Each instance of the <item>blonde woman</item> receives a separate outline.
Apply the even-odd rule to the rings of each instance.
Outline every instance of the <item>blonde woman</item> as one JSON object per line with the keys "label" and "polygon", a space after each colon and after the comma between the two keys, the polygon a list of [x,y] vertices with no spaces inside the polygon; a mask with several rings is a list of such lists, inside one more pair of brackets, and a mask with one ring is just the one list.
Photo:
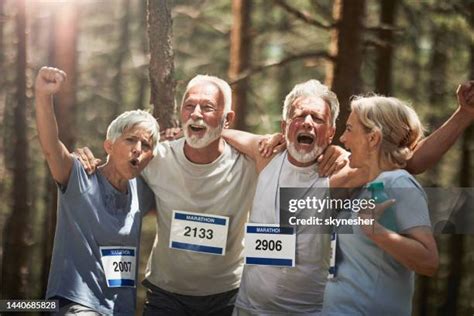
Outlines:
{"label": "blonde woman", "polygon": [[[414,272],[430,276],[436,272],[439,260],[436,244],[431,229],[426,197],[421,186],[412,175],[402,169],[411,157],[414,148],[423,135],[423,129],[419,119],[414,110],[396,98],[377,96],[355,98],[351,104],[352,111],[347,121],[345,131],[340,140],[351,153],[350,160],[350,167],[368,169],[370,182],[383,182],[385,194],[397,201],[390,209],[396,222],[395,232],[377,222],[372,226],[359,226],[353,228],[353,234],[339,234],[337,239],[336,276],[327,283],[324,299],[323,315],[410,315],[412,297],[414,289]],[[360,198],[370,196],[366,185],[360,194]]]}

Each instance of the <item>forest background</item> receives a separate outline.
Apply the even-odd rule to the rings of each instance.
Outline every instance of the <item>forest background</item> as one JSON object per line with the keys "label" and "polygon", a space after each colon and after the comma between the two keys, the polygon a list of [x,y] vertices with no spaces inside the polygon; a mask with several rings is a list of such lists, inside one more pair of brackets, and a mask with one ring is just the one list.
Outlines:
{"label": "forest background", "polygon": [[[257,133],[270,133],[278,130],[283,99],[296,83],[315,78],[327,84],[338,94],[341,104],[341,116],[338,121],[338,135],[344,127],[350,95],[372,92],[395,96],[410,102],[421,117],[429,131],[434,131],[456,108],[455,90],[458,84],[474,77],[474,0],[314,0],[211,0],[183,1],[129,0],[0,0],[0,226],[1,298],[44,298],[54,232],[56,191],[40,149],[34,120],[33,79],[41,66],[52,65],[68,72],[68,80],[64,89],[55,99],[61,139],[70,149],[87,145],[99,156],[104,157],[102,145],[108,123],[122,111],[139,108],[151,109],[163,127],[172,126],[174,102],[179,102],[187,81],[198,73],[218,75],[232,83],[234,108],[237,113],[235,127]],[[413,315],[474,315],[474,235],[437,235],[440,254],[440,269],[434,278],[417,277]],[[426,187],[473,187],[473,130],[472,126],[436,166],[416,178]],[[140,279],[155,235],[155,217],[149,216],[144,219],[140,271]],[[139,315],[145,290],[139,286]]]}

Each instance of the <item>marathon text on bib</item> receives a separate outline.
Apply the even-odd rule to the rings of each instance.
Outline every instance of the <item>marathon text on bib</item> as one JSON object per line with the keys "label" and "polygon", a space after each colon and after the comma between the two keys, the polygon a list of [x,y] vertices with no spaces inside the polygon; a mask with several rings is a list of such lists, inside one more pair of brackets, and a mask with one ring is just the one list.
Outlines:
{"label": "marathon text on bib", "polygon": [[284,266],[295,267],[296,237],[293,227],[280,227],[274,224],[255,224],[247,223],[246,228],[244,256],[245,256],[245,264],[260,265]]}
{"label": "marathon text on bib", "polygon": [[136,247],[123,247],[119,246],[115,247],[104,247],[106,246],[100,248],[101,260],[107,281],[108,287],[135,287],[136,267]]}
{"label": "marathon text on bib", "polygon": [[175,249],[183,250],[216,255],[225,255],[226,246],[229,224],[229,217],[200,213],[196,213],[174,210],[171,224],[170,239],[169,247]]}

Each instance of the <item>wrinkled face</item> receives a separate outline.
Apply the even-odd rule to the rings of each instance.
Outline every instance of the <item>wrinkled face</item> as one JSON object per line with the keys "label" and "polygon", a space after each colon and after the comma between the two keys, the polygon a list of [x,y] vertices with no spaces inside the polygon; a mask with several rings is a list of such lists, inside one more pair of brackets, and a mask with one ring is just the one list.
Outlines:
{"label": "wrinkled face", "polygon": [[363,126],[360,121],[356,113],[352,111],[347,121],[345,130],[343,134],[340,139],[346,149],[351,152],[349,159],[349,166],[352,168],[358,168],[363,166],[368,161],[369,155],[369,150],[368,133]]}
{"label": "wrinkled face", "polygon": [[329,107],[323,99],[318,97],[309,97],[303,96],[296,99],[293,103],[289,112],[287,120],[284,125],[288,151],[290,156],[300,163],[306,163],[314,161],[324,150],[332,140],[335,130],[331,123],[331,117]]}
{"label": "wrinkled face", "polygon": [[136,125],[125,130],[120,137],[113,142],[110,140],[106,140],[104,146],[106,151],[109,156],[109,162],[115,166],[115,170],[119,173],[122,178],[131,179],[139,175],[153,157],[153,147],[152,138],[150,132],[139,125]]}
{"label": "wrinkled face", "polygon": [[224,101],[223,96],[217,86],[210,82],[203,82],[192,87],[187,93],[182,105],[181,112],[181,116],[186,143],[193,148],[204,148],[220,137],[225,123],[224,110]]}

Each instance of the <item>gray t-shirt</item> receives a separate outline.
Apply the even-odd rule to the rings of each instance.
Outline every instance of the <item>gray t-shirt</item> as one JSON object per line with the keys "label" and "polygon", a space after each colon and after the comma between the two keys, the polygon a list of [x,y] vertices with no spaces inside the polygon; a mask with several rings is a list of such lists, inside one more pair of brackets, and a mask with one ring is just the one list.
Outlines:
{"label": "gray t-shirt", "polygon": [[[72,301],[91,308],[102,314],[127,315],[134,315],[136,303],[136,287],[108,287],[101,260],[100,247],[104,246],[125,247],[136,247],[137,262],[138,262],[139,244],[142,214],[153,207],[153,196],[151,191],[147,191],[143,180],[134,179],[129,181],[127,193],[121,193],[114,188],[99,171],[89,177],[84,169],[75,158],[67,186],[59,190],[59,203],[56,229],[46,297],[59,296]],[[140,201],[137,197],[140,190]]]}
{"label": "gray t-shirt", "polygon": [[[215,160],[208,164],[196,164],[188,160],[184,153],[184,138],[175,141],[159,143],[158,154],[145,169],[142,175],[155,194],[157,210],[157,233],[146,271],[146,279],[155,286],[170,292],[183,295],[199,296],[212,295],[229,291],[239,287],[243,264],[243,246],[244,228],[255,192],[256,174],[254,162],[225,143],[224,152]],[[172,216],[174,210],[229,217],[229,224],[225,255],[215,255],[169,248]]]}
{"label": "gray t-shirt", "polygon": [[[324,296],[323,315],[411,315],[412,297],[414,290],[414,273],[400,263],[370,240],[358,227],[354,227],[354,234],[338,234],[336,260],[337,272],[336,277],[328,281]],[[403,232],[411,228],[422,226],[431,226],[425,193],[414,177],[404,170],[395,170],[381,173],[373,182],[384,182],[384,190],[389,198],[394,198],[396,202],[393,208],[399,232]],[[369,196],[368,192],[364,189],[360,196]]]}

